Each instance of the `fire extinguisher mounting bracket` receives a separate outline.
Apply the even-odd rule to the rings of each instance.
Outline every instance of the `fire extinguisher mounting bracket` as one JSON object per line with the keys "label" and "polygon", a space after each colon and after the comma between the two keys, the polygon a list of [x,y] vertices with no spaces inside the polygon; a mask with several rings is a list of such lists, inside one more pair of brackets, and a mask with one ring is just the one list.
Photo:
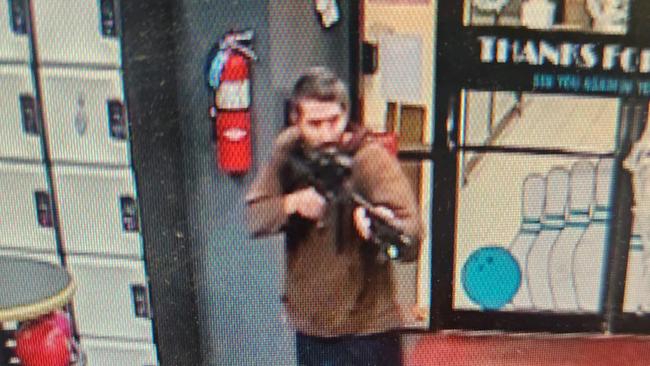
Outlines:
{"label": "fire extinguisher mounting bracket", "polygon": [[239,52],[246,56],[246,57],[255,61],[257,60],[257,56],[252,49],[242,44],[242,42],[251,42],[254,36],[254,30],[247,30],[240,32],[232,32],[225,35],[223,40],[220,43],[220,50],[234,50]]}

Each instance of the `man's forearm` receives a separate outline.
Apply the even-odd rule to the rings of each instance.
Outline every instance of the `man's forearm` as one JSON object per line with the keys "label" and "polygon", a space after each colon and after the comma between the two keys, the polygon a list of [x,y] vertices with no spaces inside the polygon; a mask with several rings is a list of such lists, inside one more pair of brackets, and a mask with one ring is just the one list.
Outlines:
{"label": "man's forearm", "polygon": [[258,237],[279,232],[287,222],[288,216],[285,206],[286,206],[285,196],[280,195],[261,199],[248,203],[246,209],[246,213],[247,223],[250,231],[254,237]]}
{"label": "man's forearm", "polygon": [[358,181],[368,200],[376,206],[383,206],[393,211],[394,217],[386,221],[409,237],[412,244],[401,251],[401,260],[406,262],[417,260],[419,255],[422,238],[422,222],[417,201],[409,181],[402,171],[397,160],[389,155],[383,147],[373,144],[361,152],[357,157],[358,161],[356,173],[358,177]]}

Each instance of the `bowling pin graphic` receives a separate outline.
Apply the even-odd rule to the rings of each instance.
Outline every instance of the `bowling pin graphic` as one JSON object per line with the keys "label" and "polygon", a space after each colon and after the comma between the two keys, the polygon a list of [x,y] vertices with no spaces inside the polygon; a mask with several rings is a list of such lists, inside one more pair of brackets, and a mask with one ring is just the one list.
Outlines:
{"label": "bowling pin graphic", "polygon": [[635,205],[634,210],[635,214],[634,231],[638,237],[638,245],[633,247],[631,242],[630,248],[631,252],[633,248],[642,252],[643,280],[632,290],[639,294],[641,305],[641,311],[646,312],[650,312],[650,156],[647,156],[640,160],[640,165],[635,175]]}
{"label": "bowling pin graphic", "polygon": [[565,214],[569,192],[569,175],[565,168],[553,168],[547,176],[546,197],[540,234],[532,244],[526,260],[526,268],[528,284],[533,307],[537,310],[553,310],[553,300],[549,282],[548,266],[551,250],[565,225]]}
{"label": "bowling pin graphic", "polygon": [[623,308],[625,312],[650,312],[650,306],[650,129],[646,128],[642,136],[633,146],[623,163],[624,168],[632,174],[633,202],[633,228],[628,257],[628,265],[626,277],[626,288]]}
{"label": "bowling pin graphic", "polygon": [[611,34],[624,34],[627,29],[627,23],[629,15],[629,0],[586,0],[586,8],[593,20],[593,31]]}
{"label": "bowling pin graphic", "polygon": [[572,264],[572,259],[577,245],[589,224],[590,208],[594,200],[595,184],[594,180],[595,170],[593,164],[588,161],[580,161],[573,164],[570,175],[569,207],[566,224],[552,248],[548,266],[549,284],[553,297],[554,310],[561,312],[570,312],[578,310],[573,279]]}
{"label": "bowling pin graphic", "polygon": [[596,189],[595,204],[593,208],[590,223],[577,245],[572,266],[577,303],[580,311],[594,313],[600,311],[601,303],[601,294],[606,261],[609,221],[611,215],[609,202],[614,166],[614,159],[600,159],[596,169]]}
{"label": "bowling pin graphic", "polygon": [[647,287],[644,283],[644,278],[645,274],[644,267],[644,245],[639,228],[639,220],[633,216],[632,230],[628,254],[626,274],[625,285],[625,291],[623,307],[623,312],[634,313],[639,313],[644,311],[643,307],[644,296],[647,291]]}
{"label": "bowling pin graphic", "polygon": [[528,176],[523,183],[522,198],[522,220],[519,232],[510,245],[510,252],[518,262],[519,266],[522,270],[521,275],[522,275],[520,288],[511,302],[513,310],[531,309],[532,307],[525,270],[526,258],[532,244],[539,234],[541,227],[541,217],[544,206],[546,181],[541,175],[534,174]]}

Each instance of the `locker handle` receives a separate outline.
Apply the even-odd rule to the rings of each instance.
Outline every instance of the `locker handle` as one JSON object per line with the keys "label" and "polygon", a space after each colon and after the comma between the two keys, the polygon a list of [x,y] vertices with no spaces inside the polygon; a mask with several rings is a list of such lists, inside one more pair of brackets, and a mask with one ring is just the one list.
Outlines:
{"label": "locker handle", "polygon": [[120,199],[122,222],[123,230],[127,232],[135,232],[139,231],[139,223],[137,203],[133,197],[123,196]]}
{"label": "locker handle", "polygon": [[39,135],[40,131],[36,109],[36,105],[35,98],[32,96],[22,94],[19,98],[21,113],[23,129],[25,133],[33,135]]}
{"label": "locker handle", "polygon": [[151,314],[149,298],[147,288],[145,285],[131,285],[132,297],[134,309],[135,316],[139,318],[144,318],[151,319]]}
{"label": "locker handle", "polygon": [[117,14],[116,4],[114,0],[101,0],[100,8],[101,16],[101,25],[102,35],[106,37],[118,37],[117,20],[118,19]]}
{"label": "locker handle", "polygon": [[28,33],[27,22],[27,10],[28,12],[27,0],[9,0],[10,17],[11,19],[12,31],[17,34],[25,35]]}
{"label": "locker handle", "polygon": [[124,106],[122,102],[116,100],[112,100],[107,102],[108,118],[109,116],[110,137],[120,140],[126,140],[128,136],[128,133]]}
{"label": "locker handle", "polygon": [[53,227],[52,209],[51,208],[50,196],[47,192],[41,191],[37,191],[35,194],[36,207],[37,215],[37,221],[40,226],[49,228]]}

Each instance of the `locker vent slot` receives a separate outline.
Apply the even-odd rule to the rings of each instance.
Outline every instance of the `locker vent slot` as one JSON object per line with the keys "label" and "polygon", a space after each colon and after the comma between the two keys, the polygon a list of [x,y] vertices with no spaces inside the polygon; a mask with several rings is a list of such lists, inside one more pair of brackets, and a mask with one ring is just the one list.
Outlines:
{"label": "locker vent slot", "polygon": [[135,199],[131,197],[124,197],[120,197],[121,210],[123,230],[127,232],[137,232],[139,229],[139,225],[138,212],[137,205]]}
{"label": "locker vent slot", "polygon": [[39,226],[51,228],[53,225],[52,211],[50,199],[50,195],[46,192],[40,191],[35,192],[35,197],[37,213],[37,219]]}
{"label": "locker vent slot", "polygon": [[128,136],[128,130],[126,121],[125,110],[123,104],[119,101],[112,100],[108,102],[108,109],[110,129],[110,133],[111,137],[117,139],[122,140],[126,140]]}
{"label": "locker vent slot", "polygon": [[135,316],[139,318],[151,318],[151,314],[149,302],[148,293],[146,286],[142,285],[131,285],[132,296]]}
{"label": "locker vent slot", "polygon": [[9,3],[11,22],[13,32],[17,34],[28,34],[27,21],[27,10],[28,12],[27,0],[10,0]]}
{"label": "locker vent slot", "polygon": [[118,33],[117,26],[116,5],[114,0],[101,0],[101,20],[102,34],[106,37],[117,37]]}
{"label": "locker vent slot", "polygon": [[39,135],[39,126],[38,119],[36,111],[36,104],[35,100],[33,96],[25,95],[20,95],[20,106],[21,110],[22,120],[23,129],[25,133],[35,135]]}

